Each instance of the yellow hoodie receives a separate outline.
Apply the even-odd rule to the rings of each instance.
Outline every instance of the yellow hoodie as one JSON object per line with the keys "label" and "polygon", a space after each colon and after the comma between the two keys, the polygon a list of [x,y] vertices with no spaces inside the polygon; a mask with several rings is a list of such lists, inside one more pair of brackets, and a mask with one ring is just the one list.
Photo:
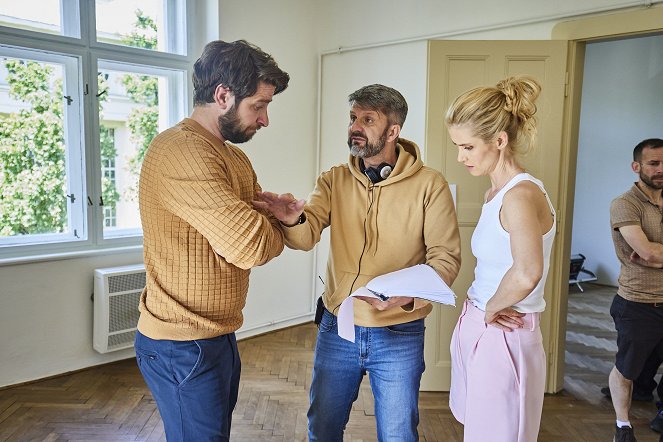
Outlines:
{"label": "yellow hoodie", "polygon": [[[398,158],[390,177],[374,185],[359,168],[359,159],[351,156],[348,163],[333,167],[319,176],[316,185],[305,206],[306,222],[292,227],[283,227],[286,246],[294,249],[309,250],[317,244],[324,229],[330,225],[330,247],[323,298],[326,309],[337,315],[341,303],[355,290],[379,275],[424,263],[434,268],[449,286],[454,282],[460,267],[460,239],[455,210],[448,184],[440,172],[423,165],[417,145],[400,137],[398,144]],[[379,311],[363,301],[355,300],[355,324],[370,327],[384,326],[408,322],[425,317],[433,308],[427,300],[415,299],[414,308],[410,311],[400,308]]]}

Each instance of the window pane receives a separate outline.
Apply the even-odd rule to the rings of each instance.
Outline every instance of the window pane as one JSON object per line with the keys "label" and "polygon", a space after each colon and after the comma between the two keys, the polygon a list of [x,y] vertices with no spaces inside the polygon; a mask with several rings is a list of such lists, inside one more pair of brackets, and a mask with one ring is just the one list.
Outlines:
{"label": "window pane", "polygon": [[159,121],[168,122],[167,109],[158,103],[167,96],[166,87],[169,80],[164,76],[146,74],[119,70],[103,69],[104,64],[102,61],[99,76],[100,136],[102,184],[102,196],[104,208],[104,238],[115,237],[139,233],[141,228],[138,205],[138,180],[143,157],[149,144],[158,131],[166,128],[159,128]]}
{"label": "window pane", "polygon": [[184,26],[185,0],[95,0],[96,10],[96,19],[97,41],[107,43],[180,54],[184,54],[184,37],[186,33]]}
{"label": "window pane", "polygon": [[64,78],[63,65],[24,59],[4,57],[0,59],[0,241],[7,243],[7,238],[43,234],[64,233],[69,229],[65,141],[63,84]]}
{"label": "window pane", "polygon": [[[0,0],[0,73],[0,259],[76,252],[102,247],[126,247],[140,244],[141,229],[137,201],[137,181],[144,152],[155,133],[174,124],[184,116],[188,104],[186,82],[192,61],[185,58],[186,20],[198,10],[186,0]],[[100,84],[95,88],[96,74]]]}
{"label": "window pane", "polygon": [[53,34],[63,34],[62,18],[61,9],[62,11],[61,1],[27,0],[0,0],[0,25]]}

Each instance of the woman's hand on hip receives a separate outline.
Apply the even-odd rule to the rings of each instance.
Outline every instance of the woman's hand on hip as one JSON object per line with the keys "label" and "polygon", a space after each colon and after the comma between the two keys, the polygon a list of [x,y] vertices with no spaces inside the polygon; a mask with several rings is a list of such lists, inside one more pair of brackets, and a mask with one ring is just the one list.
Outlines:
{"label": "woman's hand on hip", "polygon": [[525,322],[521,319],[525,314],[517,311],[511,308],[506,308],[496,312],[491,312],[490,310],[486,310],[485,319],[486,324],[494,326],[504,331],[510,332],[518,328],[522,328]]}

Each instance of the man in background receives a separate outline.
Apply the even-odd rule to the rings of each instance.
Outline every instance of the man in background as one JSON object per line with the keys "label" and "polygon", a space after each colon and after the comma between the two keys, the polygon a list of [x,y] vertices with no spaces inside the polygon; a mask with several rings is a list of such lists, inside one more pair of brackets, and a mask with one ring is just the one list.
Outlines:
{"label": "man in background", "polygon": [[610,209],[612,236],[617,256],[621,264],[618,291],[611,306],[611,312],[617,332],[617,351],[616,362],[609,376],[609,386],[616,417],[616,431],[614,440],[618,442],[629,442],[636,441],[629,419],[633,382],[640,374],[652,353],[663,354],[663,153],[663,139],[646,139],[634,147],[632,169],[640,177],[630,190],[613,200]]}
{"label": "man in background", "polygon": [[194,108],[192,115],[154,138],[147,151],[142,167],[139,185],[140,211],[144,235],[144,258],[148,282],[140,300],[140,316],[135,346],[139,368],[156,401],[169,441],[229,441],[232,412],[237,401],[240,373],[240,361],[234,332],[241,326],[251,268],[265,263],[282,252],[284,244],[278,221],[265,212],[256,211],[251,204],[260,187],[249,159],[234,143],[246,142],[269,123],[267,109],[274,96],[286,89],[290,78],[267,53],[245,41],[214,41],[207,44],[193,68]]}

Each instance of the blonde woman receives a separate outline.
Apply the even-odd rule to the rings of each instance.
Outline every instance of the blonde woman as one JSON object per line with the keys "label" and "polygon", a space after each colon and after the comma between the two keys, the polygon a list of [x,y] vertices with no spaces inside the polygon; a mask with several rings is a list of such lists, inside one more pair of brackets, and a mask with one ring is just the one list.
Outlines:
{"label": "blonde woman", "polygon": [[499,82],[495,87],[482,87],[469,90],[457,98],[448,110],[445,120],[451,139],[458,148],[458,161],[464,165],[472,176],[489,176],[492,186],[486,191],[481,215],[471,241],[472,251],[477,260],[474,279],[452,337],[452,379],[450,406],[454,415],[464,426],[464,442],[533,442],[537,440],[543,403],[546,364],[539,324],[540,315],[545,307],[543,293],[555,229],[555,212],[541,181],[528,174],[518,161],[518,155],[532,148],[536,137],[535,102],[542,88],[534,79],[527,77],[512,77]]}

